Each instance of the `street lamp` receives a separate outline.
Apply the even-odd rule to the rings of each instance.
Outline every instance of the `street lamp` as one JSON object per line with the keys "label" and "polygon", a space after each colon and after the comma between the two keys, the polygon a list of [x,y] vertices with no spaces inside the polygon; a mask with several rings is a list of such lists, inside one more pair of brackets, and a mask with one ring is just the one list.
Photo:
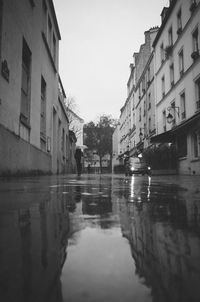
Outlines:
{"label": "street lamp", "polygon": [[172,104],[171,106],[166,109],[170,112],[169,113],[167,116],[167,121],[170,125],[173,121],[174,119],[174,117],[171,113],[171,110],[174,110],[174,115],[175,115],[176,112],[179,118],[179,107],[176,106]]}
{"label": "street lamp", "polygon": [[[140,128],[140,131],[139,136],[141,142],[144,135],[144,138],[145,136],[146,128],[144,128]],[[144,130],[144,134],[142,133],[142,129]]]}

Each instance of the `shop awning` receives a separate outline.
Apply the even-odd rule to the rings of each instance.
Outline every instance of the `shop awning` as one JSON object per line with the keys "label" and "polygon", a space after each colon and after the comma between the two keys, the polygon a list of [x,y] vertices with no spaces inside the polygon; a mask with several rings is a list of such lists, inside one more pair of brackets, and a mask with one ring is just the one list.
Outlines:
{"label": "shop awning", "polygon": [[170,130],[154,136],[152,137],[151,138],[151,143],[171,143],[175,142],[175,139],[177,135],[178,134],[182,132],[182,133],[188,130],[196,125],[200,127],[200,111],[196,113],[196,114],[174,127]]}
{"label": "shop awning", "polygon": [[175,140],[175,136],[172,132],[172,130],[170,130],[165,132],[164,132],[160,134],[156,135],[152,137],[151,136],[150,142],[153,143],[173,143]]}

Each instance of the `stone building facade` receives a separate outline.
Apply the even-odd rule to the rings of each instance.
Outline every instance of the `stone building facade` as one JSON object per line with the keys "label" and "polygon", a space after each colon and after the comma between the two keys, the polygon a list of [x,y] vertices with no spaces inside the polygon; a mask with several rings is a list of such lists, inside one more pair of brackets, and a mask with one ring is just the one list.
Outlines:
{"label": "stone building facade", "polygon": [[60,81],[58,69],[60,33],[52,0],[23,0],[19,1],[9,0],[0,0],[0,93],[0,175],[8,174],[47,173],[59,173],[67,171],[67,151],[69,148],[69,133],[68,120],[63,101],[63,94],[64,88],[60,94],[59,83]]}
{"label": "stone building facade", "polygon": [[200,86],[200,58],[199,54],[200,36],[200,29],[199,25],[200,15],[200,1],[190,1],[180,0],[178,1],[172,1],[169,7],[162,12],[162,24],[153,45],[155,53],[155,76],[156,86],[157,136],[151,140],[158,143],[165,142],[176,144],[177,154],[177,168],[179,173],[184,174],[200,174]]}
{"label": "stone building facade", "polygon": [[[170,146],[174,146],[176,153],[176,165],[177,173],[182,174],[200,174],[200,102],[200,55],[199,50],[200,40],[199,35],[200,5],[200,1],[172,0],[169,3],[169,7],[165,7],[161,13],[161,26],[152,28],[145,33],[145,42],[140,48],[139,52],[134,54],[134,60],[133,69],[135,74],[134,78],[132,96],[132,105],[128,109],[128,102],[129,96],[121,110],[120,121],[121,129],[124,129],[120,133],[120,156],[124,154],[123,136],[129,143],[131,155],[135,155],[153,146],[158,147],[162,145]],[[130,129],[122,127],[124,123],[124,112],[127,112],[126,116],[135,116],[135,126]]]}

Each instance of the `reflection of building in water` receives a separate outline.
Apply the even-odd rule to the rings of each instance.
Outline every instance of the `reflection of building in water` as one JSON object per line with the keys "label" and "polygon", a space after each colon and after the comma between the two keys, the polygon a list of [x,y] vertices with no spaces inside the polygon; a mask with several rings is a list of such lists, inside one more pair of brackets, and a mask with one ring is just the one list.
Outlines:
{"label": "reflection of building in water", "polygon": [[[0,225],[0,234],[1,240],[0,245],[1,255],[0,264],[1,268],[0,273],[0,293],[1,301],[9,301],[11,302],[18,301],[22,302],[33,301],[41,302],[62,301],[62,296],[60,280],[60,275],[63,264],[65,260],[69,229],[69,222],[68,213],[65,209],[64,204],[62,199],[58,200],[56,195],[50,195],[42,196],[42,194],[37,196],[37,204],[32,195],[18,194],[13,197],[13,203],[11,198],[7,204],[1,203],[0,210],[1,214]],[[17,208],[18,205],[22,205],[19,211]],[[7,209],[5,212],[1,209]]]}
{"label": "reflection of building in water", "polygon": [[[149,203],[137,204],[129,203],[128,208],[128,219],[130,223],[129,230],[131,232],[130,241],[133,256],[136,262],[137,272],[139,275],[144,276],[147,284],[152,287],[152,294],[154,297],[154,301],[177,301],[188,301],[200,301],[200,290],[199,286],[200,270],[200,238],[193,232],[187,228],[187,216],[184,202],[180,202],[177,207],[177,211],[172,207],[155,202]],[[179,215],[185,216],[180,218]],[[173,202],[177,202],[174,198]]]}
{"label": "reflection of building in water", "polygon": [[199,235],[200,217],[200,210],[199,193],[194,190],[185,190],[175,185],[158,184],[154,182],[152,184],[150,177],[143,181],[136,177],[133,179],[130,178],[128,183],[124,183],[120,185],[119,194],[120,218],[122,233],[130,242],[133,257],[136,263],[137,274],[145,278],[146,285],[152,288],[153,302],[179,302],[200,301],[200,289],[199,285],[200,275],[200,239]]}

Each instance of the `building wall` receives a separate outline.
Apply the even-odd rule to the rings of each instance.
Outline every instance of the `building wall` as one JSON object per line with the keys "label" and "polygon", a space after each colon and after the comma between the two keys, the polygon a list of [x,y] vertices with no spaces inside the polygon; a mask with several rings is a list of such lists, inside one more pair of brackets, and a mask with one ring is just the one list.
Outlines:
{"label": "building wall", "polygon": [[[185,88],[186,99],[191,101],[186,102],[186,111],[187,117],[192,116],[196,110],[195,103],[195,99],[194,80],[199,73],[199,67],[200,61],[192,67],[192,70],[189,69],[193,63],[193,59],[191,58],[192,48],[192,32],[198,23],[199,21],[199,8],[197,13],[190,19],[191,14],[189,8],[191,2],[182,0],[183,1],[178,1],[176,5],[170,18],[169,19],[155,48],[155,64],[157,95],[157,101],[158,119],[157,128],[159,134],[163,131],[162,126],[162,112],[169,107],[171,102],[175,99],[176,101],[176,106],[180,106],[180,94]],[[168,44],[168,31],[170,26],[172,26],[173,32],[173,40],[174,44],[173,53],[161,66],[160,51],[160,46],[163,42],[165,48]],[[184,70],[189,72],[180,79],[179,70],[178,54],[182,46],[184,51]],[[186,27],[179,38],[176,32],[177,28],[177,20],[176,16],[180,7],[182,10],[182,28]],[[174,62],[174,82],[178,84],[171,90],[169,66]],[[161,79],[165,75],[165,91],[166,97],[162,98]],[[171,126],[167,124],[167,130],[171,130]]]}
{"label": "building wall", "polygon": [[[197,26],[200,33],[199,21],[200,17],[200,5],[198,0],[195,12],[191,15],[190,8],[190,1],[180,0],[176,2],[171,13],[155,46],[155,68],[156,90],[157,100],[156,98],[157,121],[157,134],[161,134],[165,131],[174,129],[175,126],[180,125],[198,113],[199,109],[196,104],[198,100],[196,94],[195,81],[200,75],[200,60],[199,58],[194,61],[191,56],[193,49],[193,44],[192,35]],[[186,128],[185,128],[184,133],[187,144],[187,154],[184,156],[179,155],[178,163],[178,172],[181,174],[200,174],[200,170],[199,157],[194,157],[194,146],[193,135],[194,131],[199,129],[199,120]],[[170,55],[165,57],[164,63],[161,63],[161,54],[160,47],[163,42],[164,48],[169,45],[168,36],[169,27],[172,27],[173,37],[173,47]],[[182,32],[178,36],[177,29],[177,15],[180,9],[182,13]],[[180,76],[179,55],[181,49],[183,49],[184,55],[184,73]],[[166,116],[170,112],[174,116],[175,122],[170,124],[164,122],[163,112],[166,112]],[[185,95],[185,116],[182,115],[181,108],[181,95],[184,91]],[[170,66],[173,62],[174,66],[174,84],[172,87],[170,76]],[[162,79],[163,75],[165,79],[165,96],[162,95]],[[175,110],[169,109],[174,101],[176,108]],[[198,45],[200,45],[200,35],[198,33]],[[176,145],[179,134],[177,131],[176,136]],[[177,145],[178,151],[181,147]],[[166,124],[166,129],[164,129],[164,124]]]}
{"label": "building wall", "polygon": [[[0,124],[14,135],[8,135],[5,141],[5,148],[2,152],[11,146],[15,146],[22,150],[21,145],[24,146],[24,140],[30,145],[26,149],[29,153],[27,158],[33,158],[35,162],[39,162],[38,158],[49,158],[40,166],[44,173],[48,171],[55,173],[60,173],[67,170],[63,167],[66,155],[61,155],[60,133],[58,137],[57,136],[55,121],[57,113],[61,123],[60,128],[65,130],[65,138],[68,134],[68,123],[66,113],[62,114],[63,109],[58,97],[58,56],[60,35],[52,0],[41,1],[19,1],[9,0],[3,2],[1,35],[0,52],[1,65],[6,62],[8,67],[9,77],[0,75]],[[23,40],[27,44],[31,54],[29,89],[30,99],[30,119],[27,124],[21,121],[21,97],[22,75],[22,66]],[[10,153],[9,158],[4,151],[4,157],[0,156],[1,167],[5,170],[0,170],[0,174],[8,170],[15,173],[16,157],[14,153]],[[43,137],[41,134],[41,77],[45,82],[45,107],[44,111],[45,117],[45,128]],[[23,173],[32,170],[32,164],[28,160],[20,166],[21,160],[17,164],[17,169]],[[16,145],[15,134],[18,138],[18,142]],[[19,154],[18,149],[15,153]],[[25,151],[22,153],[22,159]],[[50,161],[50,170],[49,167],[49,159]]]}
{"label": "building wall", "polygon": [[[196,1],[196,8],[192,13],[190,9],[192,1],[182,0],[171,0],[169,8],[164,8],[161,14],[162,18],[161,28],[155,27],[145,32],[145,43],[141,45],[138,53],[134,53],[134,64],[132,64],[131,73],[127,85],[128,97],[121,110],[120,121],[120,147],[123,154],[126,150],[126,145],[131,146],[131,155],[152,146],[154,144],[171,143],[175,144],[178,157],[177,162],[177,172],[180,174],[200,174],[200,105],[196,81],[200,79],[200,55],[195,60],[191,55],[194,51],[193,34],[198,27],[198,54],[200,54],[200,28],[199,24],[200,16],[200,0]],[[183,50],[184,69],[182,75],[180,72],[180,51]],[[170,29],[172,29],[172,44],[171,51],[167,53],[167,47],[170,46],[169,35]],[[178,15],[181,10],[181,15],[182,31],[178,30]],[[167,117],[170,112],[174,119],[172,123],[168,123]],[[131,111],[131,131],[129,131],[128,122],[128,116]],[[182,101],[181,97],[185,92],[185,110],[183,110]],[[170,72],[170,68],[173,64],[174,68],[174,75],[173,80]],[[151,95],[151,108],[148,108],[148,102],[149,92]],[[132,71],[134,69],[134,75],[131,79]],[[161,47],[163,44],[163,50],[161,56]],[[129,99],[131,102],[131,107],[129,107]],[[175,106],[174,110],[172,107],[173,103]],[[134,87],[133,91],[130,90]]]}
{"label": "building wall", "polygon": [[1,153],[0,167],[1,175],[23,174],[27,174],[32,173],[32,174],[45,173],[51,173],[51,156],[47,153],[42,152],[41,150],[36,147],[32,146],[24,140],[20,139],[16,134],[12,133],[2,126],[0,124],[0,142],[9,142],[9,144],[0,143],[0,155]]}
{"label": "building wall", "polygon": [[30,194],[31,186],[28,181],[25,188],[30,191],[27,195],[24,193],[24,183],[17,194],[10,194],[10,203],[6,199],[1,200],[1,211],[6,208],[9,210],[1,218],[1,227],[0,231],[1,241],[1,257],[2,261],[1,265],[0,278],[3,281],[0,290],[2,301],[36,301],[41,302],[46,300],[51,301],[62,301],[62,290],[60,282],[60,274],[66,258],[68,239],[70,228],[69,213],[67,209],[67,202],[66,197],[57,198],[57,194],[51,194],[48,187],[52,183],[47,181],[47,186],[43,184],[35,187],[35,191],[40,191],[36,199],[34,194]]}

